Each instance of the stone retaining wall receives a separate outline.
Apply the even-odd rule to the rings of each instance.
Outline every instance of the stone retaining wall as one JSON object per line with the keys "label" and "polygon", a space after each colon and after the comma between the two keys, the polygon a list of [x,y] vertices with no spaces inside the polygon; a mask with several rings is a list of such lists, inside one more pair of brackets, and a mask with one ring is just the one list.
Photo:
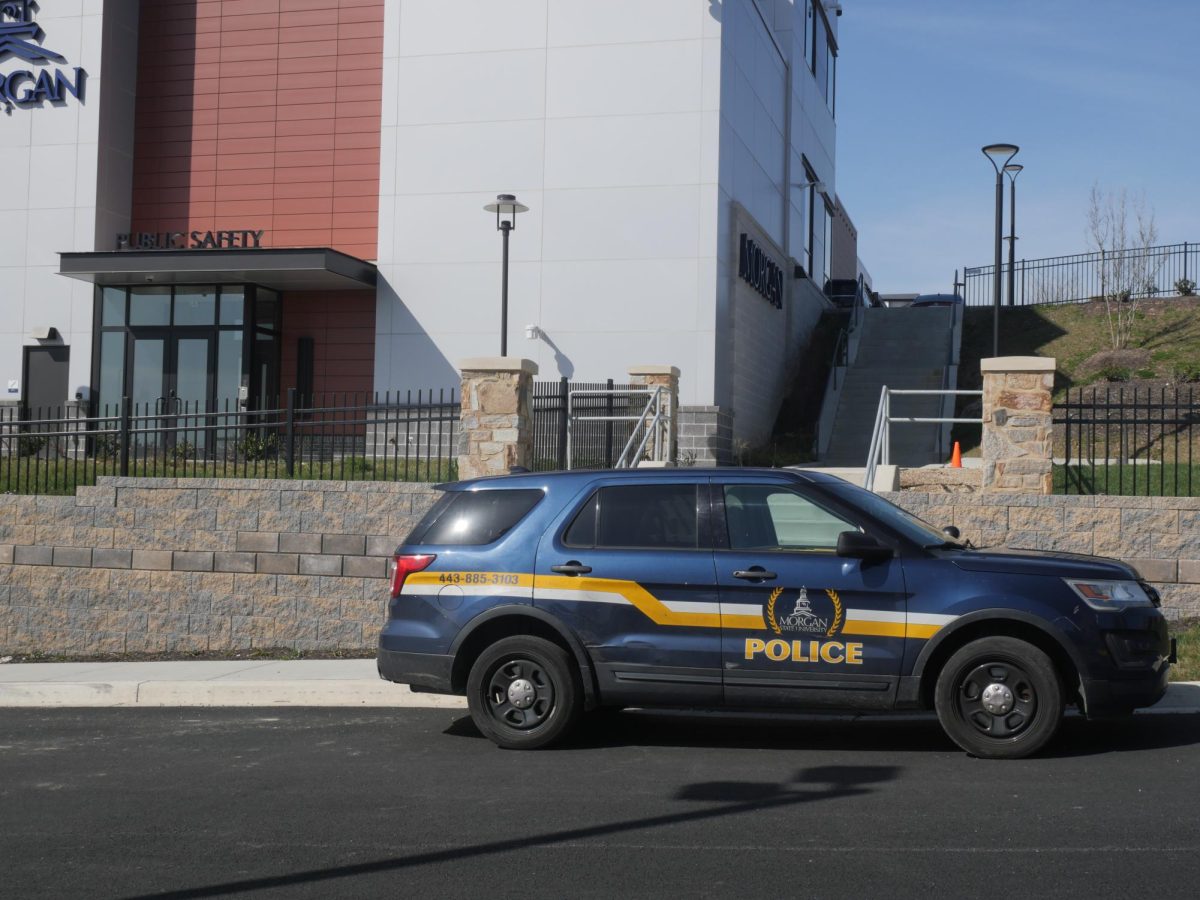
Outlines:
{"label": "stone retaining wall", "polygon": [[101,477],[97,486],[79,488],[75,497],[0,495],[0,654],[34,652],[57,654],[207,651],[277,646],[300,650],[373,647],[387,597],[387,561],[394,547],[435,499],[433,489],[425,484],[217,479],[144,479]]}
{"label": "stone retaining wall", "polygon": [[[371,648],[383,616],[387,595],[387,557],[434,499],[432,487],[421,484],[239,480],[102,478],[96,487],[80,488],[75,497],[0,496],[0,655],[33,652],[52,654],[137,653],[288,647],[302,650]],[[1162,592],[1171,617],[1200,616],[1200,498],[1137,498],[904,492],[884,495],[934,524],[958,526],[976,545],[1026,547],[1116,556],[1132,563]]]}
{"label": "stone retaining wall", "polygon": [[1163,594],[1164,610],[1173,618],[1200,616],[1200,498],[1080,496],[1012,494],[922,493],[907,491],[882,495],[930,523],[941,526],[954,525],[978,547],[1001,546],[1073,552],[1120,558],[1132,564]]}

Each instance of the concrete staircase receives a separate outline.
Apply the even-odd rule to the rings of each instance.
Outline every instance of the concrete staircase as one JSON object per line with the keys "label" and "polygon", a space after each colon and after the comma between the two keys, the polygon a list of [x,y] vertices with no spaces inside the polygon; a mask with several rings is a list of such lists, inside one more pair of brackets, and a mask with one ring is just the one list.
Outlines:
{"label": "concrete staircase", "polygon": [[[941,389],[946,368],[951,364],[950,335],[953,311],[947,307],[866,309],[863,332],[854,364],[847,369],[834,420],[830,444],[820,463],[825,466],[865,466],[883,385],[896,389]],[[935,459],[940,424],[893,424],[892,429],[890,463],[908,468],[945,460]],[[892,416],[940,417],[943,399],[931,397],[893,397]]]}

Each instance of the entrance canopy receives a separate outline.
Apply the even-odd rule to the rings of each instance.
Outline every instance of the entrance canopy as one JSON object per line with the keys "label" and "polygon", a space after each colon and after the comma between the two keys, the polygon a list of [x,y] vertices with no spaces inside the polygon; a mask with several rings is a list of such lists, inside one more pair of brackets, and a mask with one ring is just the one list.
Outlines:
{"label": "entrance canopy", "polygon": [[241,249],[62,252],[59,274],[101,286],[145,284],[163,285],[209,283],[234,283],[255,284],[278,291],[370,290],[376,287],[377,270],[374,264],[329,248],[303,249]]}

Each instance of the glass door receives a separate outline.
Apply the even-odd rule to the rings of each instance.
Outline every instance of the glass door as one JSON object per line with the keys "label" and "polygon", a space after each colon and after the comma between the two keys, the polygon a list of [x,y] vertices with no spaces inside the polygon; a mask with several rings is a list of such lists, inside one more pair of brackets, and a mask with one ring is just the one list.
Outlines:
{"label": "glass door", "polygon": [[193,336],[176,332],[150,332],[140,329],[133,334],[129,374],[134,416],[145,417],[133,426],[140,431],[134,444],[152,453],[168,451],[188,445],[189,451],[203,451],[210,442],[204,428],[213,390],[212,337],[207,334]]}
{"label": "glass door", "polygon": [[131,441],[133,449],[139,454],[154,454],[163,449],[165,434],[162,430],[164,419],[144,417],[160,417],[167,414],[169,338],[165,332],[142,332],[132,335],[128,380],[132,405],[133,427],[136,432]]}
{"label": "glass door", "polygon": [[168,398],[175,416],[175,448],[182,448],[185,443],[198,452],[204,451],[209,444],[208,433],[204,428],[208,421],[203,415],[208,412],[213,389],[212,340],[209,336],[176,336],[172,338],[173,360]]}

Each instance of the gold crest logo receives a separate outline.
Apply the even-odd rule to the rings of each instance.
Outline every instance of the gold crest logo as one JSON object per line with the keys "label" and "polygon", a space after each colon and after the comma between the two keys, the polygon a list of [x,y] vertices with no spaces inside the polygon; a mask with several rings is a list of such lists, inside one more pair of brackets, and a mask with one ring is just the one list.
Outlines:
{"label": "gold crest logo", "polygon": [[778,635],[782,635],[785,631],[812,634],[822,634],[830,638],[838,633],[844,623],[844,611],[838,593],[831,589],[825,589],[824,593],[832,604],[831,614],[814,610],[806,588],[802,586],[796,599],[794,607],[790,612],[781,615],[777,608],[779,600],[785,589],[777,588],[772,591],[767,602],[766,617],[771,629]]}

